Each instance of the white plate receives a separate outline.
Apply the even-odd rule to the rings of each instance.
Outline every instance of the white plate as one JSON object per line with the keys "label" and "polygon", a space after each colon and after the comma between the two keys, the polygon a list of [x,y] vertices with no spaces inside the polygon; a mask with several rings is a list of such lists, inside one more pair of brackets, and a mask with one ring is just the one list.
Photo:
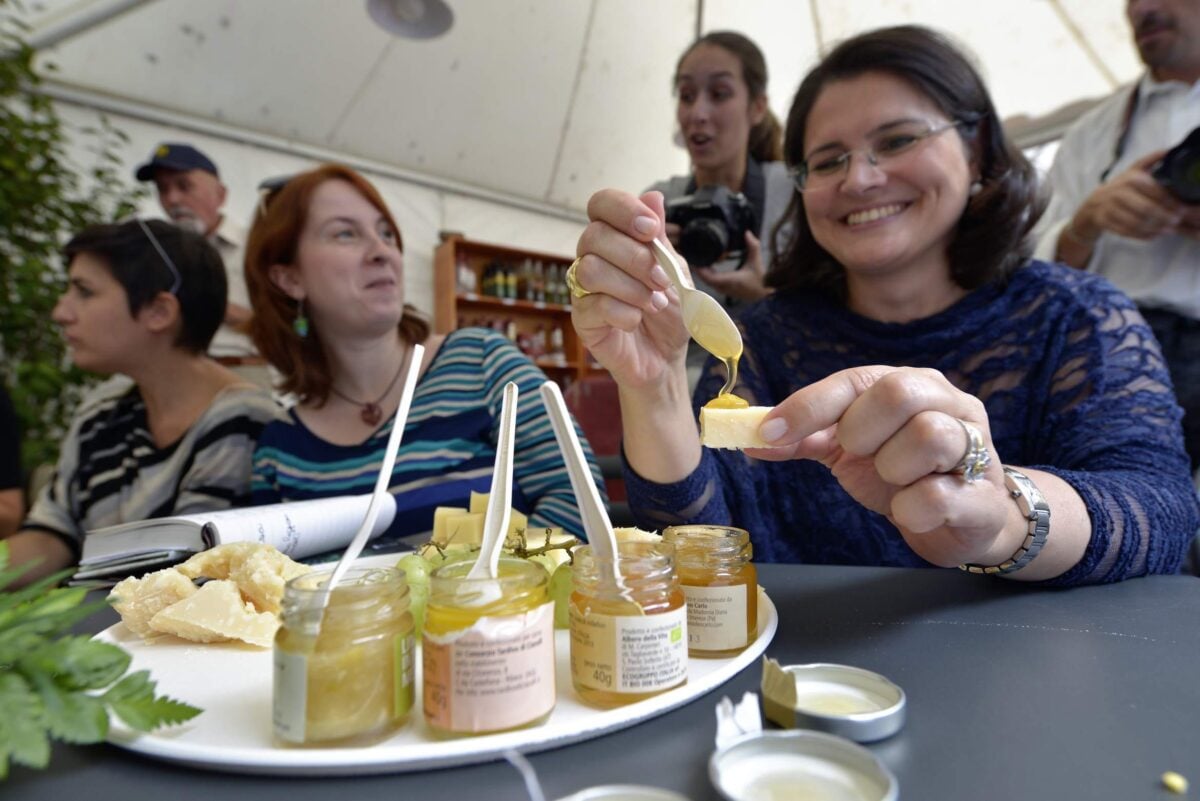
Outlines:
{"label": "white plate", "polygon": [[[728,659],[690,659],[687,684],[651,698],[616,709],[598,710],[581,704],[573,690],[570,676],[568,631],[556,631],[557,704],[548,721],[541,726],[493,735],[446,740],[434,739],[424,724],[419,686],[409,724],[387,739],[369,747],[342,748],[288,747],[275,743],[271,723],[272,651],[232,643],[203,645],[167,638],[149,644],[118,623],[96,637],[122,645],[132,656],[131,670],[149,669],[159,692],[202,708],[204,712],[188,723],[144,734],[133,731],[114,717],[108,739],[115,745],[155,758],[203,768],[241,773],[289,775],[344,775],[394,773],[491,761],[510,748],[530,753],[582,741],[641,722],[688,703],[724,683],[757,659],[775,635],[779,616],[773,604],[760,587],[758,608],[759,636],[744,652]],[[364,563],[383,559],[393,565],[395,556],[361,559]]]}

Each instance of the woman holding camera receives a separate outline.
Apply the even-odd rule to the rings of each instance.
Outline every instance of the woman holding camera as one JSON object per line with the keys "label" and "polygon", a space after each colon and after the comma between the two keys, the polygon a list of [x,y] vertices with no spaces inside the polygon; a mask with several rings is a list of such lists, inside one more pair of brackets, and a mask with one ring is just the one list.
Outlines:
{"label": "woman holding camera", "polygon": [[[754,405],[773,405],[757,432],[772,447],[741,452],[702,449],[684,375],[685,331],[675,293],[646,244],[663,231],[661,196],[603,191],[592,197],[573,277],[583,296],[574,301],[573,321],[586,346],[619,382],[629,503],[644,526],[703,521],[747,528],[759,560],[949,567],[1059,585],[1108,582],[1148,573],[1176,572],[1200,519],[1182,442],[1178,407],[1156,341],[1129,299],[1099,277],[1028,258],[1027,235],[1040,214],[1035,170],[1006,136],[982,81],[968,60],[942,36],[921,27],[900,27],[864,33],[837,46],[801,83],[789,115],[785,149],[797,186],[789,217],[796,233],[766,279],[775,292],[741,315],[745,351],[734,392]],[[703,377],[693,400],[697,408],[718,393],[725,371],[715,366]]]}
{"label": "woman holding camera", "polygon": [[[697,285],[731,307],[761,298],[769,292],[762,282],[766,264],[781,248],[772,245],[763,256],[761,242],[770,242],[793,191],[782,157],[782,128],[768,106],[766,62],[756,43],[739,33],[719,30],[698,38],[679,59],[674,79],[678,125],[692,163],[692,173],[654,184],[651,189],[663,192],[667,208],[667,237],[689,257]],[[715,240],[726,247],[714,251],[714,240],[700,233],[699,244],[681,243],[681,222],[706,219],[713,219],[723,235]],[[717,211],[710,216],[691,201],[716,204]]]}

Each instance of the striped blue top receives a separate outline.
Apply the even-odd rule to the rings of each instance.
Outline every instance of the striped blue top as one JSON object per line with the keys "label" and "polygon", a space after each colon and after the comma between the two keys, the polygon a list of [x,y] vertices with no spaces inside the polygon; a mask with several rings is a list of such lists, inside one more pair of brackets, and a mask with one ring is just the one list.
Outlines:
{"label": "striped blue top", "polygon": [[[512,506],[530,517],[530,527],[557,526],[582,538],[583,532],[577,503],[539,389],[548,377],[505,337],[489,329],[467,328],[448,334],[417,386],[389,487],[397,502],[396,520],[375,546],[402,538],[417,538],[432,531],[434,509],[439,506],[468,507],[470,491],[489,492],[505,384],[514,380],[520,387],[514,452]],[[390,419],[359,445],[331,445],[307,428],[292,409],[285,420],[273,422],[263,431],[254,458],[252,496],[254,505],[372,492],[391,430]],[[576,424],[596,484],[605,500],[603,479],[587,440]]]}

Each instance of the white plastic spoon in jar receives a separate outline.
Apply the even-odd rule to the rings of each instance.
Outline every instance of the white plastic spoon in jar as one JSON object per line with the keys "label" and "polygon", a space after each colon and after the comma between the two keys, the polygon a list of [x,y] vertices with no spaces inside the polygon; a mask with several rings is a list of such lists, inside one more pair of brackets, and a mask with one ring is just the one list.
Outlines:
{"label": "white plastic spoon in jar", "polygon": [[359,556],[371,534],[388,490],[396,458],[411,405],[424,353],[424,347],[418,343],[413,348],[400,400],[392,424],[381,467],[364,520],[336,565],[321,592],[314,594],[314,598],[321,610],[325,609],[334,590],[348,569]]}
{"label": "white plastic spoon in jar", "polygon": [[463,587],[471,586],[476,593],[475,597],[461,601],[466,605],[481,606],[498,601],[502,595],[499,580],[499,558],[509,528],[511,508],[514,446],[519,386],[510,380],[505,387],[491,488],[484,517],[481,550],[477,559],[465,577],[471,584],[463,583]]}
{"label": "white plastic spoon in jar", "polygon": [[598,570],[608,583],[616,589],[616,594],[630,604],[628,614],[643,615],[645,610],[635,601],[620,572],[618,546],[610,519],[604,507],[560,389],[554,381],[546,381],[540,388],[577,501],[585,534],[594,554]]}

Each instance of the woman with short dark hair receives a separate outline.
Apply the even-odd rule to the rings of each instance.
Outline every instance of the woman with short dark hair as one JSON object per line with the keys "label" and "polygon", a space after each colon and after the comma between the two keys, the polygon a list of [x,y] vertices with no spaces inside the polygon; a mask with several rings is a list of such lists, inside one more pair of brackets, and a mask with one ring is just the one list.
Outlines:
{"label": "woman with short dark hair", "polygon": [[51,315],[63,332],[74,364],[86,370],[123,377],[102,383],[80,403],[63,442],[53,478],[36,499],[19,532],[7,540],[14,564],[40,562],[22,577],[26,582],[72,564],[79,556],[82,540],[92,529],[150,518],[214,510],[244,504],[249,501],[251,456],[262,425],[277,415],[277,405],[261,390],[245,382],[205,354],[223,317],[226,299],[225,271],[219,254],[202,237],[164,222],[137,219],[119,224],[93,226],[77,234],[64,249],[70,283]]}
{"label": "woman with short dark hair", "polygon": [[1025,238],[1040,213],[1031,167],[1006,137],[982,82],[969,60],[943,36],[922,27],[899,27],[866,32],[835,47],[802,82],[789,116],[785,152],[797,186],[788,215],[795,229],[791,246],[767,276],[776,291],[739,317],[745,348],[734,392],[754,405],[772,406],[756,432],[770,447],[741,452],[704,450],[696,431],[696,412],[720,390],[726,371],[712,359],[690,405],[683,365],[687,340],[676,295],[646,244],[663,231],[661,197],[606,191],[594,194],[571,277],[578,290],[572,320],[586,346],[619,382],[630,507],[644,523],[718,522],[748,528],[759,560],[948,567],[1060,585],[1108,582],[1145,574],[1176,572],[1200,517],[1181,437],[1180,413],[1155,339],[1127,297],[1095,275],[1029,259]]}

